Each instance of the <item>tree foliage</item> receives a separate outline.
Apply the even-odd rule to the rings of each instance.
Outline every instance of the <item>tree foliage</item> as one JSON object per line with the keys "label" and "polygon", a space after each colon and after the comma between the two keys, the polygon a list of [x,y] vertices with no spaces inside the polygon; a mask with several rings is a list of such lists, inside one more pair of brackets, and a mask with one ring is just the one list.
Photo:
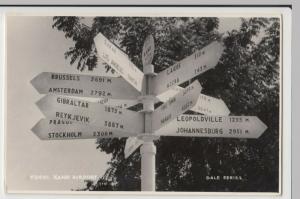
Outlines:
{"label": "tree foliage", "polygon": [[[267,131],[258,139],[242,139],[163,137],[156,141],[157,150],[156,161],[156,170],[157,174],[156,185],[158,191],[238,191],[247,192],[256,191],[273,192],[279,190],[279,93],[280,69],[279,65],[280,39],[280,23],[278,18],[253,18],[241,19],[240,29],[230,31],[223,35],[218,32],[219,19],[212,17],[201,18],[181,17],[94,17],[91,28],[84,25],[80,17],[54,17],[53,27],[65,33],[65,37],[74,41],[74,45],[65,54],[66,59],[70,59],[70,64],[76,64],[78,70],[93,70],[99,61],[93,38],[100,32],[120,47],[141,70],[142,68],[141,54],[144,41],[148,34],[152,34],[155,39],[155,54],[153,62],[156,72],[160,71],[191,54],[214,40],[223,38],[225,50],[217,66],[213,69],[195,78],[199,80],[203,88],[202,92],[211,96],[223,99],[231,111],[231,115],[249,115],[258,116],[268,127]],[[107,172],[98,182],[88,182],[86,190],[101,190],[140,191],[140,155],[138,151],[125,160],[123,152],[126,139],[121,139],[101,139],[97,141],[97,149],[112,155]],[[207,176],[240,176],[243,180],[206,180]],[[107,71],[112,69],[106,65]]]}

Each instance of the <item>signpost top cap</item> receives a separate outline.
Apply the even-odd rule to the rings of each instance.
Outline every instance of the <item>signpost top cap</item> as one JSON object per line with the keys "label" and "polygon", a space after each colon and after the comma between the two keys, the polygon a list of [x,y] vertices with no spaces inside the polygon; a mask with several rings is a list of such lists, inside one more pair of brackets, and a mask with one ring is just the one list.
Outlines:
{"label": "signpost top cap", "polygon": [[154,47],[155,49],[154,43],[154,39],[152,35],[148,35],[145,40],[143,47],[142,54],[142,62],[144,67],[145,67],[151,64],[154,56]]}

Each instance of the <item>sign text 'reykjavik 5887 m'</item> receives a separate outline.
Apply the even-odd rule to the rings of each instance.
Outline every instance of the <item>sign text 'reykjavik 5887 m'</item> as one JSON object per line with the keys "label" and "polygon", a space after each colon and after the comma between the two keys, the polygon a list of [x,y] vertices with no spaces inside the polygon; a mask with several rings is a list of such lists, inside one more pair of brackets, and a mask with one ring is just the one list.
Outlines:
{"label": "sign text 'reykjavik 5887 m'", "polygon": [[100,104],[95,102],[91,102],[84,100],[61,96],[51,95],[47,95],[37,102],[37,105],[47,118],[52,118],[75,122],[88,125],[92,125],[96,127],[110,129],[112,130],[121,129],[127,132],[138,133],[142,133],[144,129],[143,124],[143,114],[132,111],[125,109]]}

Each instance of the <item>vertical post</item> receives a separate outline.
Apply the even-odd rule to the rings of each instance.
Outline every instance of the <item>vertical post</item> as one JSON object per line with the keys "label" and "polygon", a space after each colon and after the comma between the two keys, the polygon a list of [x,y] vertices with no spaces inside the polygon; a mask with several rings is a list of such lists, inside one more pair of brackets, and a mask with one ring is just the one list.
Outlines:
{"label": "vertical post", "polygon": [[151,86],[152,78],[155,74],[153,65],[146,65],[143,69],[145,76],[145,91],[143,94],[142,103],[143,101],[143,110],[145,117],[145,122],[144,120],[145,128],[144,134],[142,138],[144,142],[140,149],[141,157],[141,191],[155,191],[155,163],[156,147],[153,142],[152,119],[152,113],[154,110],[154,98],[152,94],[152,88]]}
{"label": "vertical post", "polygon": [[144,142],[140,149],[142,158],[141,159],[141,187],[142,191],[155,191],[155,160],[156,148],[153,142],[154,141],[144,141]]}

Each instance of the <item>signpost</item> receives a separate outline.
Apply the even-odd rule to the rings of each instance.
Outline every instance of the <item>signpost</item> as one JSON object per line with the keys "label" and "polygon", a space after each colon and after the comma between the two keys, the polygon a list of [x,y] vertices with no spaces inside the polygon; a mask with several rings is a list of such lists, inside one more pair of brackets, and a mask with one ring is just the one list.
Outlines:
{"label": "signpost", "polygon": [[152,119],[154,108],[154,103],[155,97],[152,93],[152,83],[154,76],[155,78],[156,73],[154,73],[154,66],[151,64],[152,62],[154,50],[154,39],[151,39],[152,36],[149,36],[147,41],[143,47],[142,57],[143,67],[143,71],[145,75],[145,87],[142,93],[142,97],[141,97],[143,105],[144,121],[145,126],[144,133],[141,137],[143,143],[140,149],[141,159],[141,189],[147,191],[155,191],[155,165],[156,147],[153,142],[154,139],[152,127]]}
{"label": "signpost", "polygon": [[[42,140],[62,140],[127,137],[124,153],[126,159],[140,146],[141,160],[141,183],[142,191],[155,191],[155,161],[156,149],[153,140],[163,136],[208,137],[235,138],[257,138],[266,130],[267,126],[255,116],[228,116],[230,112],[225,103],[220,99],[214,98],[200,93],[202,88],[199,82],[195,81],[184,89],[178,85],[216,66],[224,49],[223,45],[219,42],[215,41],[158,74],[154,73],[154,66],[151,64],[154,56],[154,39],[151,35],[147,37],[143,47],[142,57],[143,73],[132,63],[126,54],[100,33],[94,39],[99,56],[120,74],[124,80],[120,78],[44,72],[32,80],[32,84],[40,94],[48,94],[36,103],[47,119],[41,119],[31,130]],[[139,112],[131,111],[125,108],[138,104],[143,103],[143,110]],[[184,114],[188,109],[206,115],[192,115]],[[158,99],[165,102],[154,110],[154,104]],[[94,102],[86,100],[86,98],[94,99]]]}
{"label": "signpost", "polygon": [[102,98],[125,99],[135,99],[141,94],[126,82],[123,78],[115,77],[110,77],[96,76],[73,74],[59,73],[43,72],[34,78],[31,82],[40,94],[46,94],[50,93],[54,94],[72,96],[87,97],[98,98],[102,97]]}
{"label": "signpost", "polygon": [[162,136],[174,136],[197,137],[210,137],[233,138],[258,138],[268,127],[263,123],[257,117],[253,116],[219,116],[197,115],[188,115],[184,114],[177,117],[177,119],[171,122],[164,127],[161,128],[154,134]]}

